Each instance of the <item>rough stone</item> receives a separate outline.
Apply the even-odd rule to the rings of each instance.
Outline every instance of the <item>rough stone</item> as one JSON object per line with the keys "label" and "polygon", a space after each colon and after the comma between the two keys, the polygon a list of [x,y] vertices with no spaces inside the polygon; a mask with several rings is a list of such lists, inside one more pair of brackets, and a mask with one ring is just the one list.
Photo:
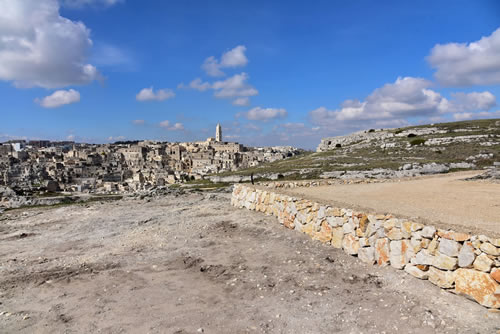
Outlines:
{"label": "rough stone", "polygon": [[469,242],[465,242],[463,246],[461,248],[458,257],[458,263],[459,267],[466,268],[472,266],[473,263],[475,259],[474,249],[471,243]]}
{"label": "rough stone", "polygon": [[493,279],[500,283],[500,268],[494,268],[491,272],[491,274],[490,274]]}
{"label": "rough stone", "polygon": [[354,232],[354,223],[352,222],[348,222],[342,226],[345,235],[346,234],[353,234]]}
{"label": "rough stone", "polygon": [[412,259],[412,263],[414,264],[421,265],[432,265],[433,263],[434,256],[429,253],[426,249],[422,249],[421,251],[417,253],[415,257]]}
{"label": "rough stone", "polygon": [[432,265],[437,268],[447,270],[453,270],[457,268],[458,263],[458,259],[456,258],[445,255],[439,252],[436,252],[436,254],[433,259]]}
{"label": "rough stone", "polygon": [[401,229],[395,227],[391,229],[390,229],[387,234],[386,234],[389,239],[394,240],[401,240],[403,237],[403,233],[402,235]]}
{"label": "rough stone", "polygon": [[380,266],[385,266],[389,264],[389,239],[385,238],[379,238],[375,243],[375,259],[376,263]]}
{"label": "rough stone", "polygon": [[433,267],[430,267],[428,273],[428,279],[434,284],[442,288],[452,288],[454,284],[455,278],[455,272],[451,271],[445,271],[437,269]]}
{"label": "rough stone", "polygon": [[433,238],[435,233],[436,233],[436,228],[432,226],[426,226],[422,229],[421,233],[422,237],[428,238],[431,239]]}
{"label": "rough stone", "polygon": [[349,234],[347,234],[343,239],[342,243],[342,247],[347,254],[354,255],[358,254],[359,246],[359,242],[353,235]]}
{"label": "rough stone", "polygon": [[390,265],[395,268],[399,269],[403,269],[408,262],[414,255],[413,249],[411,247],[409,241],[405,240],[395,240],[390,242]]}
{"label": "rough stone", "polygon": [[333,247],[338,248],[342,248],[342,242],[344,234],[342,227],[337,227],[332,229],[332,236],[331,243]]}
{"label": "rough stone", "polygon": [[442,238],[456,241],[461,242],[469,240],[471,236],[468,234],[464,233],[460,233],[452,231],[447,231],[439,230],[437,234]]}
{"label": "rough stone", "polygon": [[480,249],[484,252],[490,255],[497,256],[499,256],[500,254],[500,250],[490,243],[489,242],[485,242],[481,244]]}
{"label": "rough stone", "polygon": [[455,257],[457,257],[459,253],[460,245],[459,243],[455,241],[450,239],[442,238],[439,243],[439,252],[448,256]]}
{"label": "rough stone", "polygon": [[363,247],[365,248],[360,248],[358,251],[358,256],[361,261],[366,263],[373,264],[375,263],[375,259],[374,248],[372,247]]}
{"label": "rough stone", "polygon": [[359,221],[359,227],[362,232],[365,233],[366,230],[369,222],[367,215],[363,215]]}
{"label": "rough stone", "polygon": [[455,291],[460,294],[466,295],[476,301],[480,304],[490,308],[500,308],[500,295],[499,284],[488,274],[470,269],[458,269],[455,273]]}
{"label": "rough stone", "polygon": [[428,272],[420,269],[416,266],[409,264],[407,264],[404,269],[406,272],[415,277],[421,279],[425,280],[428,279]]}
{"label": "rough stone", "polygon": [[329,243],[332,239],[332,228],[327,224],[326,220],[322,222],[321,227],[321,231],[316,234],[315,239],[316,239],[323,243]]}
{"label": "rough stone", "polygon": [[489,272],[490,271],[493,264],[493,260],[492,260],[485,254],[483,253],[476,257],[476,258],[473,264],[473,267],[477,270],[485,272]]}

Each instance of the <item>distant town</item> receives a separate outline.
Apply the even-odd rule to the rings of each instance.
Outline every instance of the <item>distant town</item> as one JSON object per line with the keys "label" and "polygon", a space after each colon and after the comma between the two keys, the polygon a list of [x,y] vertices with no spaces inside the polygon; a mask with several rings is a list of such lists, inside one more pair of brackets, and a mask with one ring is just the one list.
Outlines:
{"label": "distant town", "polygon": [[130,141],[105,144],[96,144],[76,143],[72,141],[27,140],[13,140],[0,144],[0,185],[26,192],[40,191],[53,192],[61,191],[70,192],[124,192],[148,189],[152,187],[202,179],[207,175],[244,168],[253,167],[265,162],[270,162],[291,157],[299,153],[299,149],[289,146],[259,147],[246,147],[239,143],[223,141],[221,125],[217,124],[215,137],[208,138],[204,141],[176,143],[151,141]]}

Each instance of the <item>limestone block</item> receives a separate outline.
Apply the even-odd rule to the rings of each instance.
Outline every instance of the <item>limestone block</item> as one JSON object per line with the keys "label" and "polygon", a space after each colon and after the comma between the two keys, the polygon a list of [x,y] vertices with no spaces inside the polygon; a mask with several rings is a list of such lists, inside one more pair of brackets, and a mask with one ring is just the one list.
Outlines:
{"label": "limestone block", "polygon": [[346,234],[354,234],[354,226],[353,222],[350,221],[342,226],[345,235]]}
{"label": "limestone block", "polygon": [[489,238],[489,242],[493,245],[497,247],[500,247],[500,238]]}
{"label": "limestone block", "polygon": [[485,272],[489,272],[490,271],[493,264],[493,260],[492,260],[485,254],[483,253],[476,257],[476,258],[473,264],[474,269]]}
{"label": "limestone block", "polygon": [[397,228],[395,227],[386,232],[387,237],[392,240],[401,240],[403,237],[403,235],[400,228]]}
{"label": "limestone block", "polygon": [[421,251],[416,254],[416,256],[411,260],[412,264],[421,265],[432,265],[434,258],[434,256],[429,253],[428,250],[424,249],[421,250]]}
{"label": "limestone block", "polygon": [[488,274],[471,269],[464,269],[460,268],[455,273],[455,291],[460,294],[467,296],[478,302],[480,304],[490,308],[500,308],[500,293],[499,284]]}
{"label": "limestone block", "polygon": [[474,249],[471,242],[465,242],[463,246],[461,248],[458,257],[458,263],[459,267],[464,268],[471,267],[475,259]]}
{"label": "limestone block", "polygon": [[374,254],[375,252],[375,259],[376,263],[380,266],[385,266],[389,264],[389,239],[385,238],[381,238],[376,240]]}
{"label": "limestone block", "polygon": [[421,279],[425,280],[428,279],[428,272],[420,269],[418,267],[411,264],[407,264],[404,269],[406,272],[415,277]]}
{"label": "limestone block", "polygon": [[332,239],[332,228],[326,223],[326,219],[321,225],[321,231],[316,234],[315,239],[316,239],[323,243],[330,243],[330,242]]}
{"label": "limestone block", "polygon": [[454,257],[458,257],[460,247],[459,243],[451,239],[442,238],[439,243],[439,249],[438,247],[439,252],[448,256]]}
{"label": "limestone block", "polygon": [[496,248],[495,246],[488,242],[485,242],[481,244],[480,249],[484,252],[490,255],[496,256],[500,255],[500,249]]}
{"label": "limestone block", "polygon": [[411,238],[411,234],[412,232],[411,227],[413,223],[409,221],[406,221],[401,224],[401,228],[402,238],[405,239],[409,239]]}
{"label": "limestone block", "polygon": [[494,268],[491,272],[490,274],[493,279],[500,283],[500,268]]}
{"label": "limestone block", "polygon": [[367,229],[369,223],[369,219],[368,219],[367,215],[363,215],[359,220],[359,228],[363,234],[364,233]]}
{"label": "limestone block", "polygon": [[372,247],[363,247],[365,248],[360,248],[358,251],[358,256],[360,260],[366,263],[373,264],[375,263],[375,259],[374,248]]}
{"label": "limestone block", "polygon": [[332,229],[332,236],[331,243],[333,247],[338,248],[342,248],[342,242],[344,235],[344,233],[342,227],[337,227]]}
{"label": "limestone block", "polygon": [[453,270],[457,268],[458,264],[458,259],[453,257],[448,256],[439,252],[436,252],[436,254],[433,259],[432,264],[435,267],[440,269],[449,270]]}
{"label": "limestone block", "polygon": [[422,229],[421,233],[422,237],[428,238],[431,239],[433,238],[436,231],[435,227],[431,226],[426,226]]}
{"label": "limestone block", "polygon": [[434,284],[442,288],[452,288],[454,284],[455,280],[455,272],[451,271],[445,271],[434,268],[435,267],[430,267],[428,271],[428,279]]}
{"label": "limestone block", "polygon": [[342,243],[342,247],[347,254],[354,255],[358,254],[359,246],[359,242],[354,236],[350,234],[346,234],[343,239]]}
{"label": "limestone block", "polygon": [[403,269],[404,267],[414,255],[414,253],[409,241],[407,240],[394,240],[390,242],[390,265],[395,268],[399,269]]}
{"label": "limestone block", "polygon": [[469,234],[450,231],[439,230],[437,233],[441,238],[452,240],[456,241],[461,242],[469,240],[471,236]]}

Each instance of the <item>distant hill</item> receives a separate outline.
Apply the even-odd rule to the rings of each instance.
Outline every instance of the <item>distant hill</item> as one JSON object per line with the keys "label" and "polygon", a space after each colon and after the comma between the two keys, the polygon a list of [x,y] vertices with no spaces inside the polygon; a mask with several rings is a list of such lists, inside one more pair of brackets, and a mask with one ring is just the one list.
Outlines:
{"label": "distant hill", "polygon": [[253,175],[271,179],[282,178],[291,179],[338,178],[364,178],[399,177],[438,173],[467,169],[481,169],[492,165],[500,160],[500,119],[488,119],[414,126],[387,130],[377,129],[369,129],[344,136],[326,138],[322,140],[315,153],[306,153],[296,157],[222,175]]}

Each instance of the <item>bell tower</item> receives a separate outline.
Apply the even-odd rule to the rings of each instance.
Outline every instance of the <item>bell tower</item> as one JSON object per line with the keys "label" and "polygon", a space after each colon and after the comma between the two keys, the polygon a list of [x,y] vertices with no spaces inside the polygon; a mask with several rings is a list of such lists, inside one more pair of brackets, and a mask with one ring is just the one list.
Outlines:
{"label": "bell tower", "polygon": [[216,142],[221,142],[222,140],[222,129],[220,124],[218,123],[216,127],[216,137],[215,135]]}

